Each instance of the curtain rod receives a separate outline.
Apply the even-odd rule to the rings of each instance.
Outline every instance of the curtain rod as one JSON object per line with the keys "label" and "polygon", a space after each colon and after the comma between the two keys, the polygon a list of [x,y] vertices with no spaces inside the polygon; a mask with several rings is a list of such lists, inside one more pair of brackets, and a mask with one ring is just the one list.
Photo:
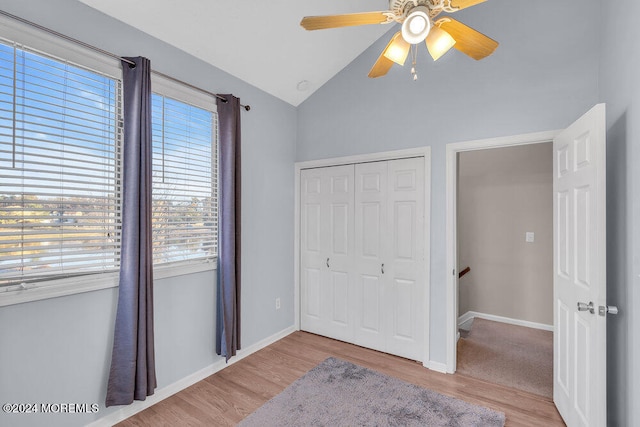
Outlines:
{"label": "curtain rod", "polygon": [[[115,54],[76,39],[48,28],[14,15],[0,9],[0,14],[40,30],[55,36],[95,51],[118,60],[123,61],[131,65],[135,65],[134,62]],[[183,81],[154,70],[152,70],[152,73],[206,94],[217,98],[227,103],[227,99],[219,94],[213,93]],[[251,109],[250,105],[239,105],[247,111]]]}

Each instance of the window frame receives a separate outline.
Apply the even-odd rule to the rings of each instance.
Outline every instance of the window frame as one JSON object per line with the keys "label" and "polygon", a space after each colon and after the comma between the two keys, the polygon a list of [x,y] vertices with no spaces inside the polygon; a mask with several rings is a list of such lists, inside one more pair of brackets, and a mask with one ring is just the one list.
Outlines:
{"label": "window frame", "polygon": [[[0,38],[14,42],[20,47],[27,47],[32,51],[51,57],[67,61],[108,76],[122,82],[121,62],[116,59],[4,16],[0,16]],[[37,281],[31,284],[8,286],[0,289],[0,307],[116,287],[119,285],[119,271]],[[152,74],[152,91],[217,113],[216,101],[211,96],[158,75]],[[201,260],[182,263],[154,266],[154,279],[163,279],[182,275],[215,270],[217,259],[205,261]]]}
{"label": "window frame", "polygon": [[[211,112],[217,115],[217,104],[215,98],[207,94],[166,78],[157,74],[152,74],[151,83],[151,89],[152,93],[161,95]],[[171,263],[156,265],[154,263],[154,279],[159,278],[165,278],[194,273],[215,270],[217,262],[217,254],[216,257],[206,260],[188,260]],[[214,178],[218,182],[218,169],[216,166]],[[218,150],[217,140],[218,136],[216,133],[216,145],[215,149]],[[217,200],[219,200],[219,190],[216,195]]]}

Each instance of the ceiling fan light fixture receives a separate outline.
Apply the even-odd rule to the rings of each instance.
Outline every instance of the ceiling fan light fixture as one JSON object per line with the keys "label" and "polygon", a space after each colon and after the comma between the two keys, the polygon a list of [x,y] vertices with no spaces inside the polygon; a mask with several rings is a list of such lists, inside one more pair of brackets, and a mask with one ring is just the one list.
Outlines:
{"label": "ceiling fan light fixture", "polygon": [[453,47],[456,43],[455,39],[448,33],[437,26],[434,26],[431,30],[426,38],[426,42],[427,48],[434,61],[436,61],[443,55]]}
{"label": "ceiling fan light fixture", "polygon": [[403,21],[401,31],[403,39],[408,43],[413,44],[417,44],[425,40],[431,29],[431,21],[428,8],[424,6],[417,6],[411,10]]}
{"label": "ceiling fan light fixture", "polygon": [[397,32],[392,38],[390,42],[384,51],[383,54],[386,58],[402,66],[405,62],[410,50],[410,44],[405,41],[402,36],[400,32]]}
{"label": "ceiling fan light fixture", "polygon": [[[305,16],[300,23],[303,28],[309,30],[378,24],[401,23],[401,30],[394,35],[376,61],[368,74],[371,79],[386,75],[395,63],[403,66],[411,50],[412,54],[412,73],[414,80],[418,79],[415,68],[418,44],[424,41],[433,59],[437,60],[452,47],[476,60],[482,59],[492,54],[498,46],[498,42],[454,19],[446,17],[433,21],[441,12],[452,13],[482,3],[488,0],[389,0],[389,10],[321,16]],[[304,90],[302,85],[298,90]]]}

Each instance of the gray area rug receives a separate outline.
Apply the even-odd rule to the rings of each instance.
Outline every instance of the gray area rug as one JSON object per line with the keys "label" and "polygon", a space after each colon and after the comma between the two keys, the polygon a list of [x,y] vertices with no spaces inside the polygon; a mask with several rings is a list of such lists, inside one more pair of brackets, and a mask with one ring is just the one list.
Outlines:
{"label": "gray area rug", "polygon": [[260,426],[410,426],[504,426],[505,414],[442,395],[438,393],[336,358],[328,358],[296,381],[240,423],[241,427]]}

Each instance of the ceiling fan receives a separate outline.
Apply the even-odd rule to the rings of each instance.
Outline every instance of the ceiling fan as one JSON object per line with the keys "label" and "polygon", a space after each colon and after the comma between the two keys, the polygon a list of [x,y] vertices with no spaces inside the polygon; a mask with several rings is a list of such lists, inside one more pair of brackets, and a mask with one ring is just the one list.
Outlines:
{"label": "ceiling fan", "polygon": [[[479,60],[491,55],[498,46],[498,42],[475,30],[447,16],[434,21],[441,12],[452,13],[482,3],[487,0],[389,0],[389,10],[324,16],[308,16],[303,18],[300,25],[307,30],[314,30],[374,24],[385,24],[397,22],[402,24],[401,30],[394,35],[368,74],[370,78],[385,76],[395,62],[403,66],[412,47],[424,41],[431,56],[436,60],[453,47],[473,58]],[[413,78],[417,79],[414,67],[412,69]],[[415,66],[415,48],[413,61]]]}

